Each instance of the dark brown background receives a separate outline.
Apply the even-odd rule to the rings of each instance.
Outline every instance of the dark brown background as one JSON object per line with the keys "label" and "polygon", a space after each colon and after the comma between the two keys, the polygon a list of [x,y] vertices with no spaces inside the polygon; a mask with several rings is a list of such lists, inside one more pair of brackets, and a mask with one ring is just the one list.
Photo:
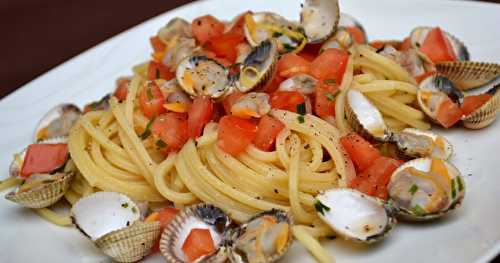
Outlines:
{"label": "dark brown background", "polygon": [[[193,0],[149,0],[145,1],[119,0],[0,0],[0,48],[3,52],[0,56],[0,98],[1,98],[43,73],[74,56],[114,35],[159,14],[191,1]],[[489,2],[500,2],[500,0],[489,0]]]}

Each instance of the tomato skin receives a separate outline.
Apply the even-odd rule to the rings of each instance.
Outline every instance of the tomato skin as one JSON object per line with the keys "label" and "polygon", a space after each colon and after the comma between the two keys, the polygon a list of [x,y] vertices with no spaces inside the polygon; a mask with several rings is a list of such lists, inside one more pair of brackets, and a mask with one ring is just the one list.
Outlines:
{"label": "tomato skin", "polygon": [[265,115],[260,120],[258,126],[258,130],[256,136],[253,141],[254,145],[258,148],[264,151],[270,151],[273,147],[275,143],[276,138],[281,131],[285,128],[284,124],[272,117]]}
{"label": "tomato skin", "polygon": [[117,82],[117,86],[113,95],[120,101],[124,101],[126,99],[128,92],[128,88],[130,81],[130,79],[119,79]]}
{"label": "tomato skin", "polygon": [[230,115],[226,115],[220,119],[219,124],[217,145],[225,152],[235,156],[244,151],[250,145],[252,141],[255,137],[258,129],[256,124],[252,120],[244,119],[234,116]]}
{"label": "tomato skin", "polygon": [[340,85],[342,81],[344,72],[345,72],[349,56],[347,51],[342,50],[334,48],[329,48],[322,52],[311,64],[311,75],[320,80],[333,79],[337,85]]}
{"label": "tomato skin", "polygon": [[338,87],[332,88],[330,88],[334,90],[330,91],[329,89],[323,87],[323,85],[318,85],[316,88],[315,95],[315,99],[314,108],[315,114],[322,118],[329,116],[335,116],[335,100],[331,101],[330,99],[335,96],[338,91]]}
{"label": "tomato skin", "polygon": [[461,108],[463,115],[467,116],[471,114],[474,111],[486,103],[493,96],[490,94],[482,94],[478,95],[474,95],[468,96],[465,97],[462,106],[461,104]]}
{"label": "tomato skin", "polygon": [[245,16],[245,15],[249,14],[253,14],[252,13],[251,11],[248,11],[244,12],[238,16],[238,19],[234,25],[226,32],[239,35],[245,38],[244,32]]}
{"label": "tomato skin", "polygon": [[139,102],[141,110],[146,117],[150,119],[161,114],[167,110],[162,106],[165,102],[165,98],[163,94],[157,84],[153,82],[149,82],[141,91],[139,95]]}
{"label": "tomato skin", "polygon": [[448,128],[452,127],[455,124],[460,120],[463,114],[459,106],[450,99],[446,98],[439,106],[437,113],[436,119],[443,127]]}
{"label": "tomato skin", "polygon": [[193,228],[188,235],[182,246],[182,250],[190,263],[202,256],[212,253],[215,249],[214,243],[209,230],[207,229]]}
{"label": "tomato skin", "polygon": [[198,42],[203,45],[212,38],[222,35],[224,31],[225,25],[213,16],[209,15],[205,15],[197,18],[193,20],[191,26],[193,35]]}
{"label": "tomato skin", "polygon": [[153,80],[160,79],[169,80],[174,78],[175,77],[175,73],[171,71],[169,67],[166,66],[159,62],[154,61],[150,61],[148,68],[147,76],[148,80]]}
{"label": "tomato skin", "polygon": [[265,86],[263,86],[261,90],[266,93],[271,94],[277,90],[282,82],[286,79],[280,76],[279,75],[277,69],[273,74],[273,75],[270,81],[267,82]]}
{"label": "tomato skin", "polygon": [[22,178],[26,178],[35,173],[47,173],[51,172],[60,167],[64,164],[67,159],[68,155],[68,149],[67,144],[32,144],[28,146],[22,167],[21,168],[20,175]]}
{"label": "tomato skin", "polygon": [[412,48],[412,46],[411,41],[409,37],[406,37],[403,41],[400,47],[400,50],[403,51],[410,50],[408,49]]}
{"label": "tomato skin", "polygon": [[[147,222],[159,221],[160,223],[160,228],[161,228],[160,232],[162,232],[166,225],[168,225],[175,217],[178,213],[179,209],[171,207],[167,207],[155,212],[154,212],[148,216],[145,220]],[[160,240],[158,240],[155,245],[151,248],[150,255],[159,251],[159,248]]]}
{"label": "tomato skin", "polygon": [[383,199],[387,199],[387,186],[390,180],[392,173],[404,162],[383,156],[381,156],[375,160],[372,165],[356,177],[356,179],[351,182],[351,187],[355,188],[360,191],[369,195],[376,196]]}
{"label": "tomato skin", "polygon": [[238,44],[242,43],[245,40],[244,36],[236,33],[229,32],[224,34],[210,38],[209,43],[210,49],[215,53],[217,57],[228,59],[229,63],[233,63],[236,59],[238,53],[236,48]]}
{"label": "tomato skin", "polygon": [[154,37],[150,37],[150,43],[152,47],[155,52],[161,52],[165,50],[166,49],[166,45],[162,42],[158,36],[152,36]]}
{"label": "tomato skin", "polygon": [[151,127],[151,133],[157,138],[158,138],[166,144],[165,149],[162,149],[164,153],[174,152],[179,150],[186,142],[189,139],[188,134],[188,124],[186,114],[181,113],[169,112],[170,113],[163,114],[157,117],[154,121]]}
{"label": "tomato skin", "polygon": [[295,76],[295,75],[305,73],[305,74],[309,73],[310,69],[310,65],[311,63],[302,57],[294,53],[287,53],[281,57],[277,64],[277,70],[280,77],[287,78]]}
{"label": "tomato skin", "polygon": [[347,27],[346,29],[351,35],[354,41],[358,44],[362,44],[366,42],[366,40],[363,31],[359,28],[355,26],[349,26],[351,27]]}
{"label": "tomato skin", "polygon": [[445,34],[439,27],[435,27],[428,34],[421,47],[420,46],[420,51],[427,55],[434,63],[445,61],[453,61],[457,59],[452,46]]}
{"label": "tomato skin", "polygon": [[293,112],[297,112],[297,105],[304,103],[305,103],[305,100],[304,95],[297,91],[276,91],[271,95],[270,102],[272,108],[285,110]]}
{"label": "tomato skin", "polygon": [[378,150],[362,137],[356,133],[349,133],[341,138],[340,141],[342,145],[346,151],[353,162],[355,166],[357,173],[363,172],[366,169],[371,166],[374,161],[381,156]]}
{"label": "tomato skin", "polygon": [[429,71],[427,72],[426,72],[422,74],[415,77],[415,79],[419,84],[425,79],[428,77],[433,75],[437,73],[434,71]]}
{"label": "tomato skin", "polygon": [[227,96],[226,96],[222,102],[222,104],[227,115],[231,114],[231,108],[234,103],[245,94],[237,90],[235,91]]}
{"label": "tomato skin", "polygon": [[207,96],[197,96],[193,101],[193,102],[189,108],[188,113],[188,134],[189,138],[195,139],[201,135],[204,127],[212,118],[214,111],[214,104],[211,99]]}

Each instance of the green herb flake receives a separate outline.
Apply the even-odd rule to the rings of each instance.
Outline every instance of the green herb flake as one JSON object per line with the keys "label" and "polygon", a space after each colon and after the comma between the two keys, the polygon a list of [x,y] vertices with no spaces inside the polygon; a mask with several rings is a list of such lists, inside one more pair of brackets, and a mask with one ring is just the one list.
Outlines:
{"label": "green herb flake", "polygon": [[128,208],[129,204],[127,203],[122,203],[121,206],[123,208]]}
{"label": "green herb flake", "polygon": [[455,199],[456,195],[456,185],[455,180],[452,180],[451,183],[451,191],[452,199]]}
{"label": "green herb flake", "polygon": [[458,177],[456,178],[458,186],[458,191],[460,192],[464,189],[462,181],[460,177]]}
{"label": "green herb flake", "polygon": [[335,93],[330,93],[330,92],[325,95],[328,101],[333,102],[340,92],[338,89]]}
{"label": "green herb flake", "polygon": [[151,134],[151,130],[150,130],[153,123],[156,117],[153,117],[148,123],[145,130],[144,131],[139,137],[143,140],[147,139]]}
{"label": "green herb flake", "polygon": [[326,211],[327,212],[331,210],[330,207],[327,206],[323,204],[320,200],[316,200],[314,204],[314,206],[317,212],[324,216],[324,212]]}
{"label": "green herb flake", "polygon": [[132,207],[132,209],[131,209],[133,213],[137,213],[138,212],[136,207]]}
{"label": "green herb flake", "polygon": [[331,86],[336,85],[336,80],[334,79],[326,79],[322,82],[324,82],[324,84]]}
{"label": "green herb flake", "polygon": [[164,142],[165,141],[159,140],[157,142],[156,140],[156,144],[155,142],[156,146],[158,146],[160,148],[164,148],[168,145]]}
{"label": "green herb flake", "polygon": [[415,184],[414,184],[410,187],[409,192],[412,194],[410,195],[414,195],[418,189],[418,186]]}
{"label": "green herb flake", "polygon": [[298,119],[299,123],[304,123],[305,121],[304,116],[303,115],[299,115],[297,119]]}
{"label": "green herb flake", "polygon": [[306,113],[306,108],[305,103],[300,103],[302,104],[297,104],[296,107],[297,113],[301,115],[305,115]]}
{"label": "green herb flake", "polygon": [[289,44],[285,43],[282,44],[286,52],[291,52],[295,50],[295,47]]}
{"label": "green herb flake", "polygon": [[415,215],[420,216],[424,215],[425,213],[426,215],[426,211],[421,207],[422,206],[416,205],[412,208],[412,211]]}
{"label": "green herb flake", "polygon": [[153,100],[154,98],[154,94],[153,96],[152,90],[151,88],[147,88],[146,90],[146,94],[148,98],[148,100]]}
{"label": "green herb flake", "polygon": [[283,35],[282,33],[278,32],[274,32],[272,36],[274,38],[278,38]]}

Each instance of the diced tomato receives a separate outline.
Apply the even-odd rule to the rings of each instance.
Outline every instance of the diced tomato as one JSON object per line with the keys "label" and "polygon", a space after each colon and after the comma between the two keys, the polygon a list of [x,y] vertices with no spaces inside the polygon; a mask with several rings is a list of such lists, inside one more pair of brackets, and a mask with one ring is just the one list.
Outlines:
{"label": "diced tomato", "polygon": [[451,44],[447,38],[444,32],[438,27],[434,28],[428,33],[424,42],[420,48],[420,51],[427,55],[434,63],[445,61],[452,61],[456,60],[456,55]]}
{"label": "diced tomato", "polygon": [[433,75],[437,73],[434,71],[429,71],[427,72],[426,72],[420,75],[415,77],[415,81],[416,79],[417,83],[419,83],[428,77]]}
{"label": "diced tomato", "polygon": [[261,90],[266,93],[271,94],[277,90],[282,82],[286,79],[282,77],[280,77],[276,69],[276,71],[273,74],[271,81],[268,81],[265,86],[263,86]]}
{"label": "diced tomato", "polygon": [[316,55],[306,52],[301,51],[303,52],[298,53],[298,55],[307,61],[310,62],[314,61],[314,60],[316,57]]}
{"label": "diced tomato", "polygon": [[277,70],[280,77],[287,78],[303,73],[310,73],[310,65],[311,63],[302,57],[294,53],[287,53],[280,58],[277,65]]}
{"label": "diced tomato", "polygon": [[315,77],[320,80],[325,80],[330,79],[335,81],[339,85],[341,84],[344,72],[345,72],[349,56],[347,52],[343,50],[333,48],[329,48],[324,51],[312,62],[310,66],[311,70],[311,74]]}
{"label": "diced tomato", "polygon": [[400,47],[401,52],[402,51],[405,51],[411,48],[412,48],[411,41],[409,37],[406,37],[403,41]]}
{"label": "diced tomato", "polygon": [[159,62],[154,61],[150,61],[148,68],[147,78],[150,80],[162,79],[167,80],[173,79],[175,77],[175,73],[171,71],[169,67],[166,66]]}
{"label": "diced tomato", "polygon": [[347,30],[351,35],[353,39],[356,43],[361,44],[365,43],[366,41],[363,31],[358,27],[354,26],[351,26],[346,28]]}
{"label": "diced tomato", "polygon": [[448,128],[452,127],[455,124],[460,120],[463,114],[459,106],[451,100],[452,99],[447,98],[440,104],[438,109],[436,118],[437,120],[443,127]]}
{"label": "diced tomato", "polygon": [[475,95],[467,96],[465,97],[462,106],[461,104],[461,108],[463,115],[467,116],[490,100],[492,96],[491,94],[483,94],[479,95]]}
{"label": "diced tomato", "polygon": [[231,108],[234,103],[245,94],[239,91],[234,91],[234,92],[225,97],[223,101],[222,102],[226,114],[231,114]]}
{"label": "diced tomato", "polygon": [[335,97],[338,91],[338,87],[332,88],[325,88],[324,85],[317,85],[315,92],[315,101],[314,108],[315,114],[322,118],[329,116],[335,116]]}
{"label": "diced tomato", "polygon": [[227,59],[232,64],[236,59],[238,53],[236,48],[238,44],[242,43],[245,39],[243,35],[236,33],[229,32],[219,36],[215,36],[209,39],[209,44],[210,48],[216,55],[218,57]]}
{"label": "diced tomato", "polygon": [[166,45],[162,42],[158,36],[152,36],[154,37],[150,37],[150,42],[152,47],[155,52],[162,52],[166,49]]}
{"label": "diced tomato", "polygon": [[232,155],[237,155],[245,150],[255,137],[257,133],[257,125],[251,120],[239,118],[235,116],[230,115],[226,115],[220,119],[219,123],[218,132],[218,140],[217,144],[222,150]]}
{"label": "diced tomato", "polygon": [[190,263],[201,257],[208,254],[212,253],[215,249],[214,243],[209,230],[207,229],[193,228],[187,237],[182,246],[182,250]]}
{"label": "diced tomato", "polygon": [[245,16],[246,14],[250,14],[253,12],[249,11],[246,11],[238,16],[238,19],[233,25],[227,32],[227,33],[236,34],[242,36],[243,38],[245,37],[244,32]]}
{"label": "diced tomato", "polygon": [[[179,209],[171,207],[167,207],[162,209],[157,212],[154,212],[148,216],[145,220],[146,222],[159,221],[160,223],[160,228],[161,228],[160,232],[162,232],[166,225],[168,225],[175,217],[178,213]],[[157,253],[155,252],[159,251],[159,246],[160,240],[158,240],[156,244],[151,249],[150,254]]]}
{"label": "diced tomato", "polygon": [[381,156],[378,150],[367,141],[359,135],[355,133],[349,133],[341,138],[340,141],[342,145],[355,165],[357,173],[359,173],[363,171],[370,166],[371,166],[374,161]]}
{"label": "diced tomato", "polygon": [[305,101],[304,95],[297,91],[275,91],[271,96],[270,103],[272,108],[285,110],[293,112],[297,112],[297,105],[304,103]]}
{"label": "diced tomato", "polygon": [[260,120],[258,126],[258,130],[253,142],[256,147],[262,150],[267,151],[271,150],[273,147],[277,136],[283,129],[286,126],[278,120],[277,120],[272,117],[265,115]]}
{"label": "diced tomato", "polygon": [[155,82],[149,82],[141,91],[139,95],[139,102],[141,110],[147,118],[153,118],[153,116],[157,116],[166,111],[166,109],[162,106],[165,102],[165,98],[163,94],[158,86]]}
{"label": "diced tomato", "polygon": [[200,136],[202,132],[204,127],[212,118],[214,110],[214,104],[211,99],[207,96],[197,96],[193,101],[188,111],[188,132],[189,138],[196,138]]}
{"label": "diced tomato", "polygon": [[356,179],[351,182],[351,187],[355,188],[360,191],[369,195],[376,196],[380,198],[386,199],[387,193],[387,186],[390,180],[392,173],[404,162],[383,156],[381,156],[375,160],[371,166],[356,177]]}
{"label": "diced tomato", "polygon": [[185,143],[188,139],[188,123],[186,118],[186,114],[181,113],[169,112],[170,113],[163,114],[157,117],[154,121],[151,127],[151,133],[156,137],[160,139],[165,145],[165,149],[161,149],[166,153],[174,151],[178,151]]}
{"label": "diced tomato", "polygon": [[213,16],[209,15],[205,15],[197,18],[192,21],[191,29],[192,27],[192,32],[197,41],[203,45],[213,37],[216,37],[222,35],[224,31],[225,25]]}
{"label": "diced tomato", "polygon": [[117,87],[115,90],[114,95],[119,101],[123,101],[126,99],[128,91],[128,87],[130,82],[130,79],[124,78],[117,80]]}
{"label": "diced tomato", "polygon": [[26,178],[35,173],[47,173],[51,172],[60,167],[65,163],[68,157],[68,149],[67,144],[32,144],[28,146],[28,147],[20,173],[21,177]]}

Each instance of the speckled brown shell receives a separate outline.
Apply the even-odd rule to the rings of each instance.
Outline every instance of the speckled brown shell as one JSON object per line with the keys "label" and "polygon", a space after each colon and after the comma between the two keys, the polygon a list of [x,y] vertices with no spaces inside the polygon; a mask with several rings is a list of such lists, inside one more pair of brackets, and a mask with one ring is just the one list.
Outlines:
{"label": "speckled brown shell", "polygon": [[456,61],[454,62],[441,62],[436,64],[436,68],[438,73],[445,76],[451,80],[459,89],[464,90],[468,90],[474,88],[479,87],[488,83],[500,76],[500,64],[479,62],[465,61]]}
{"label": "speckled brown shell", "polygon": [[[266,85],[268,81],[270,81],[274,74],[277,68],[278,55],[277,48],[277,43],[273,40],[269,40],[271,52],[274,48],[276,51],[272,58],[270,65],[266,68],[264,74],[262,74],[259,80],[251,87],[245,89],[242,85],[237,85],[238,89],[242,92],[247,92],[251,90],[257,89]],[[266,41],[263,41],[259,46],[255,47],[245,60],[242,65],[241,72],[248,65],[246,64],[251,64],[252,60],[255,60],[255,57],[258,57],[260,50],[264,49],[263,45],[266,45]]]}
{"label": "speckled brown shell", "polygon": [[390,138],[391,133],[388,129],[385,134],[382,138],[375,137],[366,130],[362,125],[358,119],[356,115],[350,106],[348,102],[346,102],[345,107],[345,116],[348,123],[353,130],[353,131],[357,133],[363,137],[369,140],[374,141],[387,142]]}
{"label": "speckled brown shell", "polygon": [[[497,90],[491,99],[483,105],[478,109],[473,112],[469,115],[462,118],[462,122],[465,127],[471,129],[479,129],[484,128],[490,125],[496,119],[497,113],[500,109],[500,91]],[[498,90],[498,85],[497,88]]]}
{"label": "speckled brown shell", "polygon": [[26,207],[31,208],[42,208],[47,207],[57,202],[65,194],[69,187],[71,182],[74,177],[74,173],[67,173],[61,178],[53,182],[46,184],[39,189],[31,190],[24,192],[20,193],[12,192],[8,193],[5,197],[6,199],[19,204]]}
{"label": "speckled brown shell", "polygon": [[106,254],[118,262],[134,262],[138,261],[147,255],[148,255],[151,249],[159,238],[161,230],[159,221],[149,222],[138,221],[125,228],[108,233],[95,241],[96,246],[102,250]]}

